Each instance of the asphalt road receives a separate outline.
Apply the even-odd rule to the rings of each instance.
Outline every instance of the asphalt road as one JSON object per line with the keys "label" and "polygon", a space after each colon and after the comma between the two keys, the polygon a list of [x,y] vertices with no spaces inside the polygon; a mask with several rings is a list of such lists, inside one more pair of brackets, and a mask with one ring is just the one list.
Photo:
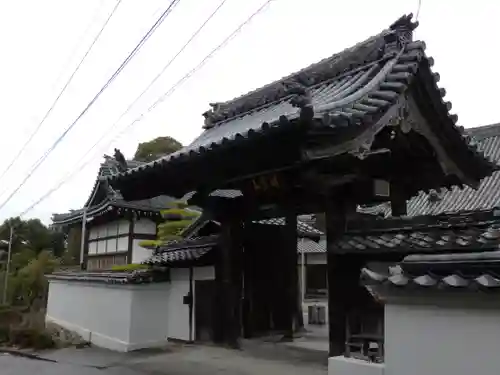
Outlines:
{"label": "asphalt road", "polygon": [[296,351],[290,351],[281,345],[277,350],[270,343],[269,346],[258,345],[258,349],[234,350],[210,346],[174,346],[162,351],[152,351],[128,353],[118,353],[96,348],[77,349],[69,348],[43,354],[39,359],[0,354],[0,375],[142,375],[193,375],[197,374],[210,375],[230,374],[235,375],[265,374],[282,375],[327,375],[327,369],[324,361],[319,362],[316,356],[304,355]]}

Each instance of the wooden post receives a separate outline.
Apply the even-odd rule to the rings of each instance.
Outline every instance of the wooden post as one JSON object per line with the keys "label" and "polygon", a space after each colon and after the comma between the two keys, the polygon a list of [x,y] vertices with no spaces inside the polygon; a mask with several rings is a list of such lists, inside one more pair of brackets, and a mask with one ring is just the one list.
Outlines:
{"label": "wooden post", "polygon": [[286,330],[284,338],[289,340],[293,340],[294,326],[296,319],[298,304],[298,278],[297,255],[297,216],[295,210],[288,210],[285,219],[284,247],[283,272],[283,276],[285,280],[286,305],[285,320],[285,324]]}
{"label": "wooden post", "polygon": [[220,248],[220,254],[218,261],[219,271],[215,276],[219,279],[218,286],[220,297],[217,302],[220,306],[220,313],[221,319],[219,328],[222,334],[221,341],[234,348],[239,348],[239,340],[241,336],[241,309],[242,277],[242,253],[243,247],[242,234],[242,223],[238,215],[233,215],[222,222]]}
{"label": "wooden post", "polygon": [[333,201],[328,203],[325,212],[325,218],[327,233],[327,257],[328,279],[328,312],[329,334],[329,356],[335,356],[342,355],[344,352],[346,337],[347,312],[349,303],[349,289],[347,285],[352,279],[350,273],[354,272],[349,265],[347,255],[339,254],[338,249],[334,248],[334,244],[345,232],[348,213],[355,207],[354,203],[350,206],[344,202]]}
{"label": "wooden post", "polygon": [[402,194],[402,192],[398,185],[394,184],[391,184],[390,189],[390,197],[391,211],[391,215],[396,217],[401,216],[407,216],[407,205],[406,196]]}

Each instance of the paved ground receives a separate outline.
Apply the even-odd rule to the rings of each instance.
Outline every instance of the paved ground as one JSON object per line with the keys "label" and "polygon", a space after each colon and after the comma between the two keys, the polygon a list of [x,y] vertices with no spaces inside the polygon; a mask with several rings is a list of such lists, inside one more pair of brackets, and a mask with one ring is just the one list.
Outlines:
{"label": "paved ground", "polygon": [[160,375],[190,375],[194,374],[213,375],[226,374],[241,375],[258,374],[291,375],[297,374],[306,375],[325,375],[327,371],[325,353],[289,348],[282,344],[243,342],[243,350],[239,351],[209,346],[189,346],[173,345],[162,351],[152,351],[136,352],[129,354],[117,353],[95,348],[79,349],[65,349],[49,353],[43,355],[44,360],[19,357],[8,355],[0,355],[0,374],[5,375]]}

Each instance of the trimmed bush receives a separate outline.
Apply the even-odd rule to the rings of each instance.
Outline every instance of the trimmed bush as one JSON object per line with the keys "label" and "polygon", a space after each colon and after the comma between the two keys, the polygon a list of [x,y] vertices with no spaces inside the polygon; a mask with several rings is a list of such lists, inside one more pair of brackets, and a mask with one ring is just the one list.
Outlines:
{"label": "trimmed bush", "polygon": [[111,270],[114,271],[129,271],[142,270],[149,269],[149,267],[148,265],[140,264],[127,264],[125,265],[116,265],[112,266]]}

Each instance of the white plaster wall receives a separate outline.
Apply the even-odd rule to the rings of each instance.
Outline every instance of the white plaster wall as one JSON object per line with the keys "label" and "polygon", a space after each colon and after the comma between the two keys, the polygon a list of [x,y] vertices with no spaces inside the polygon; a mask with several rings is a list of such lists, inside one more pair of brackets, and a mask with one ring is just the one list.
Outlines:
{"label": "white plaster wall", "polygon": [[128,250],[128,236],[104,240],[98,240],[101,238],[126,234],[129,232],[129,225],[128,221],[122,220],[117,220],[102,225],[94,226],[89,228],[89,244],[88,251],[89,255],[123,252]]}
{"label": "white plaster wall", "polygon": [[118,234],[124,234],[129,233],[130,228],[130,224],[128,220],[127,220],[122,219],[117,221],[118,227]]}
{"label": "white plaster wall", "polygon": [[385,375],[420,375],[424,374],[455,375],[468,375],[472,374],[491,375],[498,375],[500,371],[500,358],[499,354],[500,340],[500,310],[491,308],[482,310],[469,309],[464,307],[458,308],[448,308],[442,307],[387,304],[385,308]]}
{"label": "white plaster wall", "polygon": [[[307,254],[306,259],[306,264],[327,264],[326,253],[310,253],[312,254]],[[300,256],[298,257],[299,261],[299,265],[301,261],[301,260]]]}
{"label": "white plaster wall", "polygon": [[46,319],[78,333],[85,339],[98,346],[118,351],[127,351],[160,345],[166,342],[168,335],[167,315],[169,299],[170,283],[164,283],[141,285],[110,285],[69,281],[58,281],[52,280],[50,284]]}
{"label": "white plaster wall", "polygon": [[328,375],[384,375],[384,364],[371,363],[369,362],[352,358],[346,358],[343,356],[337,356],[335,357],[330,357],[328,363]]}
{"label": "white plaster wall", "polygon": [[134,222],[134,233],[139,234],[156,234],[156,223],[150,219],[142,218]]}
{"label": "white plaster wall", "polygon": [[[185,268],[181,269],[171,269],[171,285],[170,298],[168,306],[168,317],[169,327],[168,325],[169,338],[187,341],[194,341],[194,332],[196,330],[193,311],[193,317],[192,338],[189,334],[189,305],[183,305],[183,297],[189,293],[189,269]],[[193,280],[215,280],[215,271],[213,266],[197,267],[193,269]],[[195,293],[195,282],[192,289]],[[194,299],[194,304],[196,307],[196,302]]]}
{"label": "white plaster wall", "polygon": [[78,333],[86,340],[98,346],[120,351],[126,351],[130,338],[130,325],[133,295],[128,288],[70,282],[50,281],[46,319]]}
{"label": "white plaster wall", "polygon": [[131,263],[141,263],[151,256],[153,254],[153,250],[144,248],[139,245],[139,243],[144,240],[138,239],[134,239],[132,243],[132,258]]}
{"label": "white plaster wall", "polygon": [[189,337],[189,305],[183,304],[183,297],[189,293],[189,269],[171,269],[171,284],[170,297],[167,311],[168,321],[168,330],[169,338],[187,341],[191,341],[193,339]]}
{"label": "white plaster wall", "polygon": [[168,337],[168,307],[170,300],[171,283],[159,283],[145,286],[147,288],[142,287],[134,292],[132,308],[132,316],[130,330],[130,339],[129,350],[141,349],[142,348],[159,346],[165,343]]}

